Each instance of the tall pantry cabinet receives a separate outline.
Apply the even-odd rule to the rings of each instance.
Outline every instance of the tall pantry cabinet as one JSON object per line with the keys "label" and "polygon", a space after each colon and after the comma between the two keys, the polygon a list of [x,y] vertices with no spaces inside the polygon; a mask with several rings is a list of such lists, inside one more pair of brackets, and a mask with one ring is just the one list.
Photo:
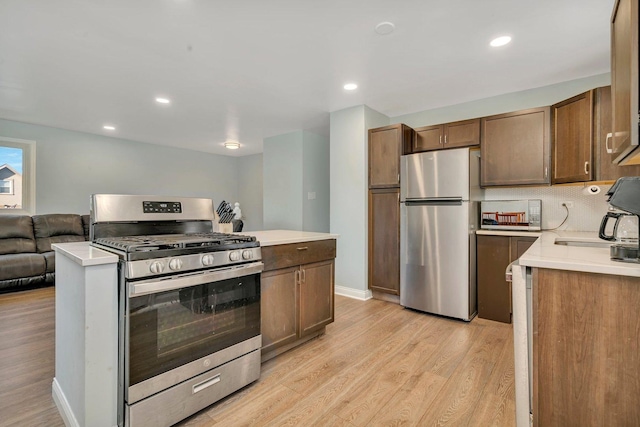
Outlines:
{"label": "tall pantry cabinet", "polygon": [[399,296],[400,290],[400,186],[400,157],[405,150],[409,150],[413,135],[413,130],[404,124],[397,124],[368,130],[369,189],[368,200],[368,286],[372,291]]}

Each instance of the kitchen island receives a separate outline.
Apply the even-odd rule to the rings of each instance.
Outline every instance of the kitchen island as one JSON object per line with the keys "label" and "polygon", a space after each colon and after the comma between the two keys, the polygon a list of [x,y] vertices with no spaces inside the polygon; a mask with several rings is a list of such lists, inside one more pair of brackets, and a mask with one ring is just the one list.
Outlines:
{"label": "kitchen island", "polygon": [[[92,247],[89,242],[53,244],[56,255],[56,366],[52,389],[54,400],[66,426],[117,426],[118,342],[118,257],[112,253]],[[283,282],[270,280],[266,268],[261,288],[266,301],[273,295],[278,302],[279,291],[293,289],[298,300],[298,315],[294,323],[296,335],[294,340],[286,340],[272,353],[271,357],[324,332],[324,327],[333,320],[333,304],[335,241],[338,236],[334,234],[303,232],[287,230],[242,233],[256,236],[262,246],[263,262],[278,266],[276,272],[294,273],[297,282],[291,287],[289,282],[284,282],[286,286],[270,286],[270,282],[279,284]],[[277,325],[281,312],[273,312],[274,306],[261,300],[261,322],[266,325]],[[296,256],[280,249],[294,244]],[[269,329],[264,327],[266,339],[269,339]],[[287,329],[288,324],[280,324],[280,329]],[[292,267],[290,262],[299,263]]]}
{"label": "kitchen island", "polygon": [[594,232],[543,232],[541,236],[519,259],[520,266],[513,269],[513,310],[516,382],[516,414],[518,427],[529,425],[529,408],[533,414],[534,425],[547,426],[576,425],[640,425],[640,410],[637,403],[640,398],[640,321],[637,311],[640,306],[640,264],[610,261],[608,243],[600,240]]}
{"label": "kitchen island", "polygon": [[263,362],[323,334],[326,326],[334,321],[334,311],[336,239],[338,235],[333,234],[283,230],[272,230],[247,233],[254,236],[261,242],[264,270],[261,279],[261,308],[262,358]]}

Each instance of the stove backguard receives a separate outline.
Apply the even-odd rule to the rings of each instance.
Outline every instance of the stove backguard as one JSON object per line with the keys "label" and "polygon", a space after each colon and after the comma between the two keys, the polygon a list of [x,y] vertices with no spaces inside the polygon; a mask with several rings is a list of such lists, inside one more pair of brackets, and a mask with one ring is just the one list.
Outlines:
{"label": "stove backguard", "polygon": [[90,238],[93,242],[96,238],[147,235],[203,233],[212,233],[215,217],[212,199],[168,196],[100,194],[92,194],[90,208]]}

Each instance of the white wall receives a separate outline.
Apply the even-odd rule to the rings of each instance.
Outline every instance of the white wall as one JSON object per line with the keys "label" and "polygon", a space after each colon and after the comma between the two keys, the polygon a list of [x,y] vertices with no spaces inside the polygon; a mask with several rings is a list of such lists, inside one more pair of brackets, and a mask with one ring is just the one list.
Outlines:
{"label": "white wall", "polygon": [[0,119],[0,136],[36,141],[36,213],[72,213],[89,214],[89,197],[94,193],[146,194],[212,198],[216,206],[221,200],[234,201],[238,198],[237,167],[237,158],[136,142],[132,141]]}
{"label": "white wall", "polygon": [[[325,137],[305,131],[298,131],[265,139],[263,156],[264,229],[285,229],[324,232],[329,232],[329,140]],[[309,192],[316,192],[316,198],[311,200],[307,197]]]}
{"label": "white wall", "polygon": [[243,216],[243,231],[252,231],[263,230],[263,154],[256,154],[238,158],[238,201],[240,203]]}
{"label": "white wall", "polygon": [[[303,186],[302,191],[303,219],[303,231],[330,232],[330,153],[329,138],[305,131],[303,135]],[[309,193],[315,193],[315,199],[309,199]]]}
{"label": "white wall", "polygon": [[367,268],[367,211],[368,171],[367,128],[387,125],[389,118],[365,106],[358,106],[330,113],[330,231],[340,235],[337,241],[336,276],[336,291],[340,293],[362,298],[368,297]]}
{"label": "white wall", "polygon": [[301,160],[303,143],[302,130],[291,133],[265,138],[263,142],[263,198],[264,204],[263,209],[264,226],[265,230],[274,229],[281,229],[302,230],[303,223],[302,208],[302,189],[303,185],[302,176],[303,165]]}

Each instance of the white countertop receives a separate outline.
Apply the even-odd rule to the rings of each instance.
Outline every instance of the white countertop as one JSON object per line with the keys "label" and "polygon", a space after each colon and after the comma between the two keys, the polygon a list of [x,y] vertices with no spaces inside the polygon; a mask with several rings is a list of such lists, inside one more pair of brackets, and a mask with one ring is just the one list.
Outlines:
{"label": "white countertop", "polygon": [[90,242],[72,242],[70,243],[60,243],[51,245],[58,255],[59,254],[65,256],[70,259],[83,266],[87,266],[118,263],[118,256],[112,253],[94,247],[90,245]]}
{"label": "white countertop", "polygon": [[252,231],[237,233],[242,235],[255,236],[262,246],[268,246],[309,241],[332,239],[336,239],[340,236],[337,234],[312,232],[308,232],[291,230],[267,230],[263,231]]}
{"label": "white countertop", "polygon": [[523,237],[538,237],[543,233],[539,231],[533,232],[529,231],[509,230],[498,230],[484,229],[480,229],[476,231],[476,235],[491,235],[500,236]]}
{"label": "white countertop", "polygon": [[541,236],[519,259],[519,264],[523,266],[555,269],[627,276],[640,277],[640,264],[611,261],[608,247],[589,247],[562,245],[555,244],[555,239],[567,239],[588,242],[604,242],[599,239],[596,232],[584,232],[550,231],[543,232]]}

